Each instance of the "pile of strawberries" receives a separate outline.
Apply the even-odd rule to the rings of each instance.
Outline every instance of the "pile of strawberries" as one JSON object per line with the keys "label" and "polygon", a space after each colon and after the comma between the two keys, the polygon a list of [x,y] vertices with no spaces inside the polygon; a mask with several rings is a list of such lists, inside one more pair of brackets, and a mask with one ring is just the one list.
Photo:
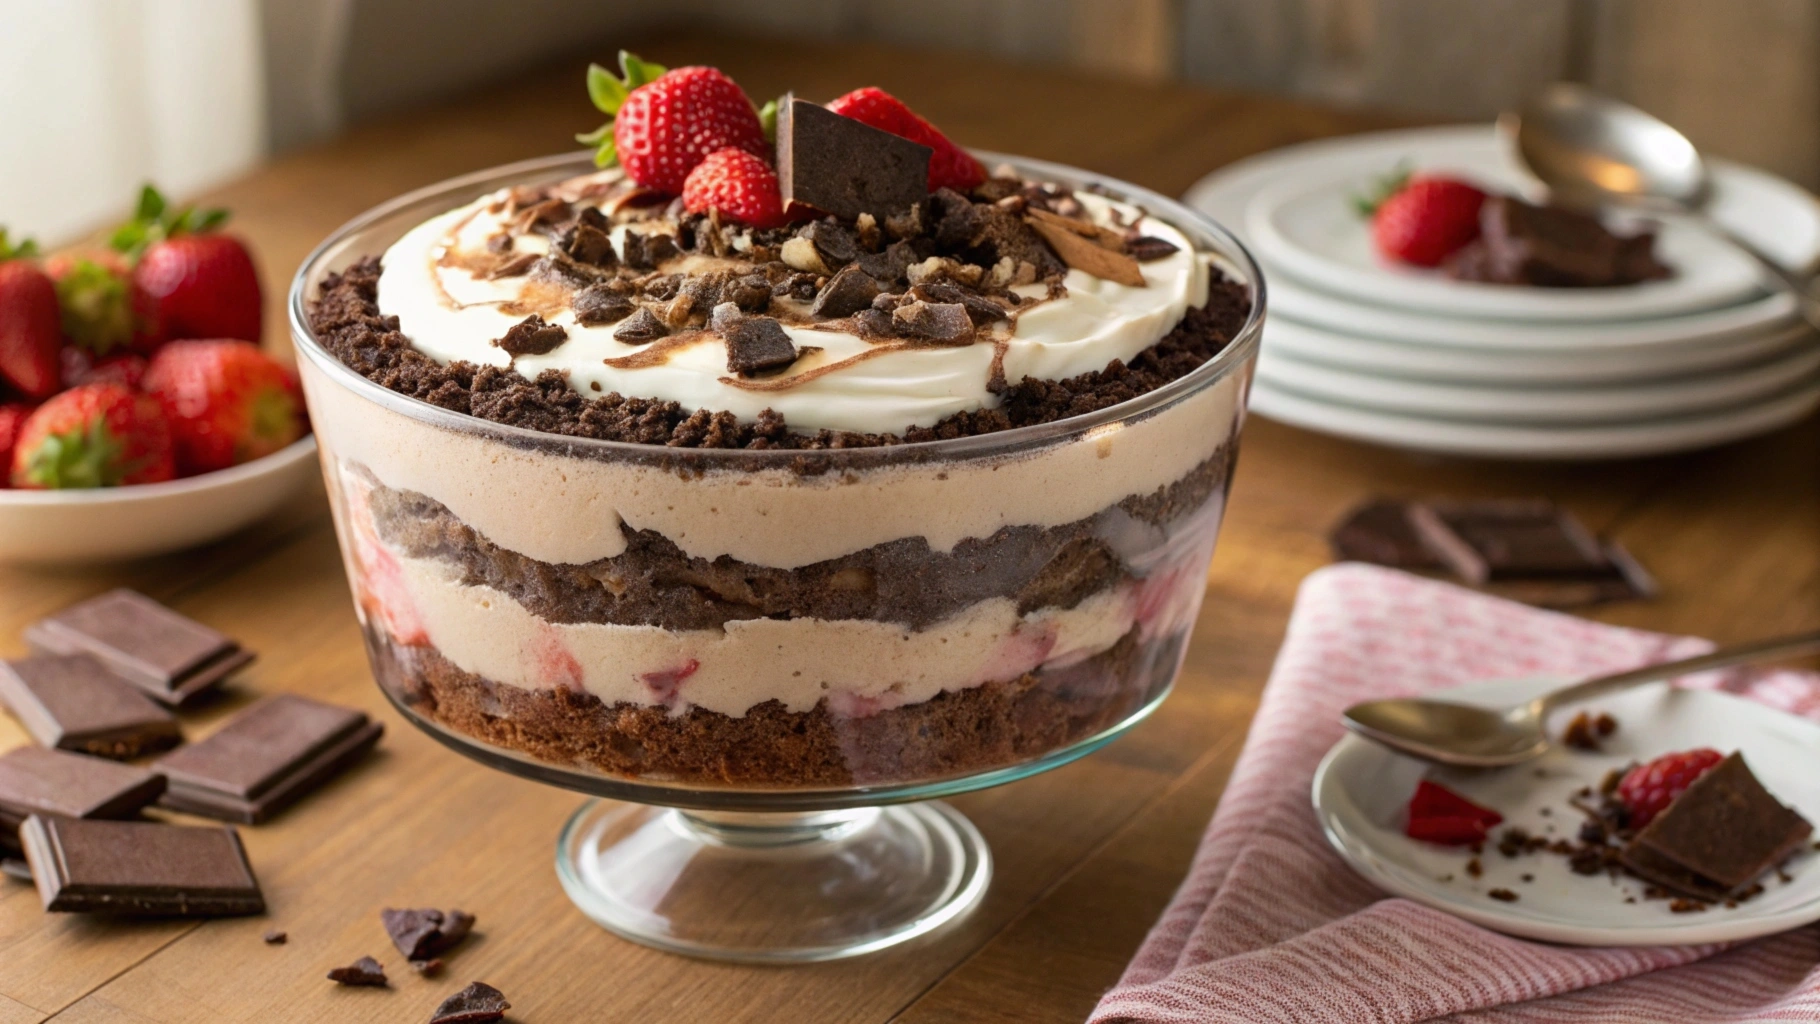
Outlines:
{"label": "pile of strawberries", "polygon": [[225,211],[170,208],[154,188],[145,187],[134,217],[114,232],[109,247],[39,258],[31,242],[11,246],[0,230],[0,488],[86,488],[151,483],[222,469],[278,451],[308,430],[297,385],[290,371],[259,349],[264,304],[255,266],[243,242],[219,231]]}
{"label": "pile of strawberries", "polygon": [[[737,84],[716,68],[696,66],[668,70],[621,51],[621,77],[596,64],[590,67],[586,84],[594,105],[610,116],[606,125],[577,139],[596,148],[596,161],[603,167],[617,162],[633,182],[652,190],[681,197],[690,212],[718,211],[721,216],[760,228],[776,227],[813,215],[811,210],[784,208],[774,167],[775,101],[759,110]],[[827,105],[831,111],[933,148],[928,181],[931,191],[945,187],[965,192],[985,181],[985,167],[899,100],[876,87],[850,92]]]}

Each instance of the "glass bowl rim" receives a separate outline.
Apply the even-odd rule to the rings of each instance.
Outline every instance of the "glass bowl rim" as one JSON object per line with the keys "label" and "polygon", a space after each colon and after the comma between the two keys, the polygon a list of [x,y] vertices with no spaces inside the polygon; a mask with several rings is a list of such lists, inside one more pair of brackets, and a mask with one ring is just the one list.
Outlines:
{"label": "glass bowl rim", "polygon": [[339,255],[346,240],[411,207],[443,199],[455,200],[444,211],[517,179],[569,167],[581,174],[595,167],[590,153],[583,151],[549,155],[480,169],[411,190],[366,210],[337,228],[307,255],[292,278],[286,302],[294,345],[313,366],[339,385],[386,408],[425,423],[469,433],[485,433],[516,444],[641,459],[663,454],[727,463],[749,469],[794,464],[805,457],[849,463],[984,455],[1081,437],[1104,425],[1138,419],[1216,383],[1249,364],[1259,347],[1266,309],[1266,284],[1262,269],[1244,244],[1219,222],[1179,201],[1121,180],[1067,165],[976,149],[970,151],[989,166],[1007,164],[1033,179],[1104,190],[1114,199],[1134,203],[1191,235],[1199,232],[1215,257],[1237,273],[1250,292],[1251,306],[1245,321],[1225,348],[1189,373],[1151,391],[1097,411],[1050,422],[955,438],[877,446],[814,450],[685,448],[559,434],[506,424],[440,407],[381,385],[350,368],[320,344],[308,323],[308,289],[327,259]]}

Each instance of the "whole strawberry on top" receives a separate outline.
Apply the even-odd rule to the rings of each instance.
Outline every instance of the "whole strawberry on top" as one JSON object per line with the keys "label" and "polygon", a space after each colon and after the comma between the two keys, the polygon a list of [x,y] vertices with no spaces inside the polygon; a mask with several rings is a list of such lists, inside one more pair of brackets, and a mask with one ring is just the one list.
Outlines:
{"label": "whole strawberry on top", "polygon": [[149,351],[162,341],[156,301],[135,282],[132,265],[122,253],[103,249],[53,255],[45,261],[45,270],[55,283],[61,309],[63,335],[70,345],[93,357],[104,357],[128,350]]}
{"label": "whole strawberry on top", "polygon": [[58,350],[61,343],[61,313],[54,281],[35,263],[36,247],[29,239],[13,246],[0,228],[0,379],[28,398],[43,399],[58,391],[59,384]]}
{"label": "whole strawberry on top", "polygon": [[930,161],[928,187],[932,192],[944,187],[965,193],[985,181],[987,174],[982,164],[894,96],[877,87],[866,87],[845,94],[826,105],[834,112],[929,147],[934,151]]}
{"label": "whole strawberry on top", "polygon": [[1378,251],[1388,259],[1425,267],[1439,266],[1446,258],[1478,237],[1480,230],[1480,212],[1486,193],[1469,183],[1443,175],[1397,174],[1378,189],[1377,195],[1360,201],[1360,210],[1370,216],[1373,242]]}
{"label": "whole strawberry on top", "polygon": [[11,460],[11,481],[14,487],[37,489],[90,488],[161,482],[174,478],[170,430],[158,401],[116,383],[86,385],[61,392],[31,413],[22,426]]}
{"label": "whole strawberry on top", "polygon": [[732,147],[768,160],[771,150],[754,105],[738,85],[716,68],[696,66],[668,70],[623,50],[620,55],[623,78],[596,64],[589,67],[587,83],[591,100],[610,120],[598,130],[576,137],[585,144],[596,146],[596,163],[603,167],[618,161],[633,182],[668,194],[682,193],[688,174],[711,153]]}
{"label": "whole strawberry on top", "polygon": [[758,228],[778,227],[786,222],[777,174],[766,161],[741,149],[727,148],[708,155],[686,178],[682,194],[686,209],[697,214],[717,209],[722,215]]}
{"label": "whole strawberry on top", "polygon": [[236,340],[186,340],[167,343],[153,355],[142,385],[161,404],[170,423],[178,470],[185,476],[227,468],[277,451],[299,439],[305,433],[305,420],[296,382],[288,370],[253,344]]}
{"label": "whole strawberry on top", "polygon": [[133,281],[145,294],[165,338],[231,338],[257,342],[261,337],[263,300],[259,279],[249,251],[239,239],[218,231],[229,215],[223,210],[172,209],[154,187],[144,186],[134,218],[116,230],[110,244],[133,259]]}

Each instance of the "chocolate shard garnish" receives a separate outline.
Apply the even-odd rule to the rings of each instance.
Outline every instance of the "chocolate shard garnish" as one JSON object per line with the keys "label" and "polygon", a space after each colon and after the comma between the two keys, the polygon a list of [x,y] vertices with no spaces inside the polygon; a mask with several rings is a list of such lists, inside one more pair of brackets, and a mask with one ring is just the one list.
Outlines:
{"label": "chocolate shard garnish", "polygon": [[90,912],[123,915],[186,916],[230,916],[262,913],[266,905],[237,833],[230,827],[193,828],[150,822],[91,820],[32,815],[22,825],[20,835],[45,910],[56,912]]}
{"label": "chocolate shard garnish", "polygon": [[482,1024],[501,1020],[511,1005],[499,990],[478,980],[442,1002],[432,1016],[428,1024]]}
{"label": "chocolate shard garnish", "polygon": [[128,759],[164,750],[181,743],[181,733],[175,718],[133,685],[87,654],[64,656],[40,656],[18,661],[0,663],[0,700],[41,745],[105,757]]}
{"label": "chocolate shard garnish", "polygon": [[786,368],[798,358],[797,349],[787,333],[775,318],[759,316],[742,318],[730,328],[722,333],[728,354],[727,367],[730,372],[746,375]]}
{"label": "chocolate shard garnish", "polygon": [[1069,228],[1035,218],[1032,214],[1026,214],[1026,221],[1050,246],[1069,267],[1109,281],[1133,287],[1142,287],[1146,285],[1139,263],[1129,255],[1107,247]]}
{"label": "chocolate shard garnish", "polygon": [[560,325],[547,323],[541,316],[533,314],[512,327],[493,343],[513,356],[546,354],[563,344],[567,339],[566,329]]}
{"label": "chocolate shard garnish", "polygon": [[1705,900],[1719,900],[1738,893],[1805,844],[1814,827],[1795,811],[1783,805],[1762,786],[1739,753],[1734,753],[1701,776],[1633,838],[1620,855],[1624,865],[1636,874],[1678,892]]}
{"label": "chocolate shard garnish", "polygon": [[921,201],[928,193],[928,170],[932,149],[834,113],[819,105],[786,95],[779,105],[777,129],[778,170],[782,197],[786,206],[795,201],[844,220],[856,219],[863,212],[882,220]]}
{"label": "chocolate shard garnish", "polygon": [[938,344],[959,346],[972,344],[976,338],[974,324],[965,306],[957,303],[944,303],[912,301],[898,307],[892,314],[894,326],[900,335]]}
{"label": "chocolate shard garnish", "polygon": [[601,326],[621,321],[631,314],[636,307],[633,301],[627,296],[614,291],[603,282],[585,288],[575,296],[572,305],[578,323],[584,326]]}
{"label": "chocolate shard garnish", "polygon": [[31,814],[45,814],[73,818],[121,818],[131,816],[158,799],[167,784],[163,776],[146,769],[74,753],[25,745],[0,756],[0,847],[10,847],[17,827]]}
{"label": "chocolate shard garnish", "polygon": [[214,686],[252,661],[254,656],[227,637],[136,592],[120,588],[80,603],[27,627],[25,638],[36,650],[53,654],[90,654],[108,665],[113,671],[166,705],[181,705]]}
{"label": "chocolate shard garnish", "polygon": [[823,288],[810,308],[810,314],[818,318],[835,319],[847,317],[869,307],[881,291],[879,284],[857,265],[847,265],[835,274]]}
{"label": "chocolate shard garnish", "polygon": [[934,281],[911,288],[908,294],[912,300],[950,304],[958,304],[964,307],[975,325],[982,325],[1007,318],[1008,314],[1003,307],[979,294],[948,281]]}
{"label": "chocolate shard garnish", "polygon": [[282,693],[254,704],[207,738],[163,757],[153,765],[170,780],[160,805],[177,810],[223,820],[256,823],[264,821],[370,750],[383,733],[383,724],[371,721],[364,712]]}
{"label": "chocolate shard garnish", "polygon": [[370,956],[363,956],[350,965],[331,969],[327,975],[328,979],[341,985],[355,987],[386,987],[388,983],[382,964]]}
{"label": "chocolate shard garnish", "polygon": [[475,916],[460,910],[443,911],[435,909],[387,909],[381,911],[382,922],[393,943],[406,958],[413,961],[427,960],[452,950],[471,932],[476,920]]}
{"label": "chocolate shard garnish", "polygon": [[857,260],[859,268],[885,288],[895,287],[902,282],[908,268],[919,261],[913,246],[907,240],[889,243],[882,252],[861,254]]}
{"label": "chocolate shard garnish", "polygon": [[663,263],[681,254],[675,238],[667,233],[646,233],[628,230],[622,237],[622,258],[627,265],[636,269],[655,269]]}
{"label": "chocolate shard garnish", "polygon": [[1128,255],[1140,262],[1147,262],[1167,257],[1179,251],[1179,247],[1164,239],[1152,236],[1138,236],[1126,242],[1125,250]]}
{"label": "chocolate shard garnish", "polygon": [[613,333],[614,338],[622,343],[630,345],[643,345],[666,336],[670,333],[669,328],[648,308],[641,307],[624,320]]}

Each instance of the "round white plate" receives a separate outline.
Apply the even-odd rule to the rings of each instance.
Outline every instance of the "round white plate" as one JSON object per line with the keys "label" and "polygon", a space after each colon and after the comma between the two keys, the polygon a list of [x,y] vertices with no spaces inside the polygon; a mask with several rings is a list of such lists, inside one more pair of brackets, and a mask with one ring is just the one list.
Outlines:
{"label": "round white plate", "polygon": [[1253,381],[1249,409],[1265,417],[1304,428],[1399,448],[1443,454],[1526,460],[1588,460],[1646,456],[1711,447],[1784,427],[1809,415],[1820,403],[1820,381],[1809,381],[1750,405],[1688,416],[1619,424],[1561,425],[1499,424],[1404,415],[1339,402],[1280,386],[1260,376]]}
{"label": "round white plate", "polygon": [[1672,379],[1590,386],[1513,387],[1506,384],[1460,384],[1360,372],[1300,358],[1272,343],[1297,332],[1294,325],[1278,324],[1269,326],[1257,366],[1258,379],[1315,397],[1407,415],[1462,418],[1478,422],[1504,422],[1520,424],[1620,423],[1682,415],[1743,405],[1814,377],[1820,370],[1820,340],[1812,340],[1773,358],[1744,366]]}
{"label": "round white plate", "polygon": [[1349,334],[1299,322],[1285,315],[1276,303],[1278,279],[1273,279],[1271,317],[1265,327],[1263,352],[1289,355],[1298,359],[1375,375],[1494,385],[1554,384],[1579,385],[1650,380],[1742,365],[1783,355],[1798,346],[1820,346],[1820,340],[1805,324],[1712,339],[1697,343],[1647,348],[1596,349],[1575,353],[1449,347],[1444,345],[1399,342]]}
{"label": "round white plate", "polygon": [[[1425,776],[1505,815],[1505,826],[1520,826],[1535,834],[1571,838],[1581,819],[1566,801],[1581,785],[1597,785],[1607,770],[1669,752],[1707,745],[1724,752],[1741,751],[1752,770],[1773,794],[1811,820],[1820,821],[1820,775],[1814,771],[1814,751],[1820,748],[1820,725],[1722,692],[1674,689],[1661,683],[1602,700],[1596,705],[1617,717],[1621,727],[1598,755],[1555,748],[1535,762],[1503,770],[1440,769],[1349,734],[1329,751],[1313,779],[1313,808],[1331,844],[1353,868],[1387,891],[1510,935],[1578,945],[1674,945],[1734,941],[1771,934],[1820,920],[1820,859],[1809,848],[1792,859],[1788,884],[1769,876],[1764,893],[1731,909],[1715,906],[1702,913],[1672,914],[1665,901],[1642,899],[1643,884],[1631,879],[1575,875],[1563,857],[1542,853],[1505,858],[1490,847],[1481,856],[1483,878],[1470,878],[1465,869],[1469,851],[1410,840],[1402,834],[1404,808],[1418,781]],[[1503,705],[1525,700],[1570,681],[1556,677],[1478,683],[1444,694],[1465,703]],[[1504,887],[1519,895],[1517,902],[1499,902],[1486,893]]]}

